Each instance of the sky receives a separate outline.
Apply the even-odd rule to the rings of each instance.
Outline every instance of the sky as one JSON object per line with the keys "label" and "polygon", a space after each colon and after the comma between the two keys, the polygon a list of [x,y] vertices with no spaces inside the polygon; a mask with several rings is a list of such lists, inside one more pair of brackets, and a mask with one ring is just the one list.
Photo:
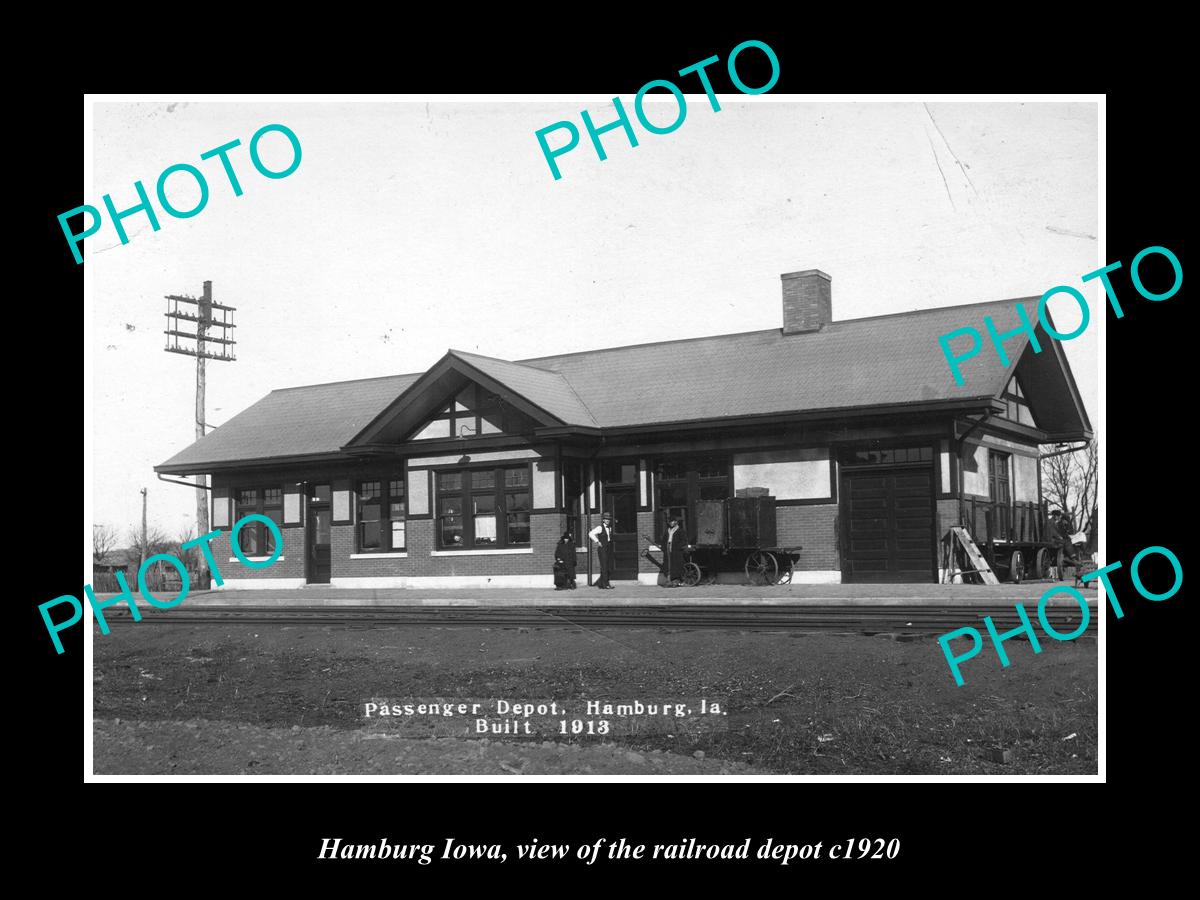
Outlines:
{"label": "sky", "polygon": [[[651,135],[633,119],[639,145],[632,148],[620,128],[602,136],[608,159],[598,160],[581,122],[581,108],[599,125],[615,118],[611,101],[570,99],[485,102],[97,102],[92,115],[93,177],[84,201],[102,209],[106,192],[118,210],[136,205],[135,180],[151,194],[162,170],[186,162],[203,171],[211,193],[206,207],[190,219],[170,218],[154,198],[160,231],[139,212],[124,220],[130,243],[122,245],[108,218],[84,250],[91,318],[92,520],[127,534],[141,519],[141,488],[148,488],[148,520],[172,537],[195,528],[195,491],[158,481],[152,469],[194,441],[194,359],[164,352],[165,294],[198,295],[208,279],[217,302],[236,307],[236,362],[208,362],[207,422],[217,427],[276,388],[423,371],[451,348],[510,359],[781,326],[781,273],[817,268],[831,275],[834,320],[1042,294],[1054,285],[1076,286],[1090,302],[1094,324],[1064,348],[1093,424],[1098,423],[1097,319],[1103,314],[1102,288],[1079,278],[1107,262],[1099,257],[1098,122],[1096,103],[823,103],[784,97],[721,96],[717,113],[703,95],[687,95],[687,118],[673,134]],[[289,126],[303,147],[300,166],[284,179],[261,177],[247,155],[252,134],[274,122]],[[579,147],[557,159],[563,178],[553,179],[534,132],[566,119],[582,132]],[[287,139],[273,132],[259,144],[264,165],[282,171],[292,159]],[[166,183],[167,197],[180,210],[196,205],[199,190],[187,174],[175,174]],[[242,144],[228,154],[245,193],[235,198],[218,160],[199,155],[237,138]],[[1065,296],[1050,303],[1059,331],[1070,332],[1081,314]],[[646,103],[651,121],[667,124],[676,114],[675,100]]]}

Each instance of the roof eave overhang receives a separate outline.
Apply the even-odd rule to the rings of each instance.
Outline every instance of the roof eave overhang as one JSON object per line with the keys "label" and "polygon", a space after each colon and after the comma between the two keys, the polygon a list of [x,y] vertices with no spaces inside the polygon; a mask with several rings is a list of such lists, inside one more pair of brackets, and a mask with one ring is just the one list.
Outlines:
{"label": "roof eave overhang", "polygon": [[1078,441],[1091,441],[1094,437],[1094,432],[1089,428],[1076,431],[1068,431],[1051,433],[1049,432],[1044,432],[1044,439],[1040,443],[1049,444],[1053,444]]}
{"label": "roof eave overhang", "polygon": [[156,473],[174,475],[195,475],[245,469],[332,462],[344,462],[349,457],[339,452],[326,452],[315,454],[303,454],[245,459],[201,462],[180,464],[162,464],[153,468]]}
{"label": "roof eave overhang", "polygon": [[1090,440],[1094,435],[1089,428],[1071,429],[1070,428],[1053,431],[1026,425],[1006,419],[993,417],[986,422],[986,431],[1003,436],[1020,438],[1041,444],[1047,444],[1068,441]]}
{"label": "roof eave overhang", "polygon": [[[792,424],[919,415],[964,415],[1002,412],[1005,404],[989,396],[866,406],[848,408],[844,407],[742,416],[727,416],[696,420],[645,423],[602,428],[561,424],[537,429],[532,438],[544,439],[568,437],[599,438],[668,430],[673,432],[762,425]],[[347,445],[337,452],[156,466],[154,470],[162,474],[194,475],[250,468],[349,461],[360,458],[391,453],[412,455],[414,451],[435,452],[467,448],[466,444],[455,442],[422,443],[418,445],[410,443],[396,445],[379,443]],[[1045,433],[1048,442],[1091,438],[1089,429],[1085,435],[1078,433]],[[524,439],[511,436],[496,439],[503,443],[520,443]],[[471,447],[479,449],[482,445],[472,441]]]}
{"label": "roof eave overhang", "polygon": [[839,407],[811,410],[741,416],[728,416],[697,420],[647,423],[603,428],[600,432],[603,436],[636,433],[666,429],[674,430],[691,430],[771,424],[786,424],[862,418],[876,418],[900,415],[960,415],[988,412],[1000,412],[1005,406],[990,395],[939,401],[919,401],[858,407]]}
{"label": "roof eave overhang", "polygon": [[600,437],[607,431],[598,427],[573,425],[564,425],[562,426],[553,426],[536,429],[534,433],[538,438],[549,438],[571,436]]}

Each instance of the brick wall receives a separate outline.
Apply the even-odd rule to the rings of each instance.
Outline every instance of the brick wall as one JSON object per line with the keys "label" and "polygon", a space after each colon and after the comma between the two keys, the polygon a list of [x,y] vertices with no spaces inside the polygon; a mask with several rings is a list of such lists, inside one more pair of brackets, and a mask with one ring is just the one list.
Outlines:
{"label": "brick wall", "polygon": [[[331,577],[335,579],[362,577],[396,577],[543,575],[551,580],[555,546],[566,527],[566,517],[558,512],[530,515],[532,553],[461,555],[434,556],[436,520],[430,519],[409,520],[406,527],[407,558],[349,558],[354,551],[354,527],[350,525],[333,526],[331,530]],[[581,565],[587,566],[581,555]]]}
{"label": "brick wall", "polygon": [[785,334],[809,332],[817,330],[832,321],[831,306],[831,281],[829,276],[816,270],[782,274],[783,330]]}
{"label": "brick wall", "polygon": [[239,561],[228,561],[234,557],[229,528],[223,528],[220,536],[211,542],[213,556],[223,578],[245,579],[304,578],[305,543],[303,527],[286,527],[281,529],[283,536],[283,550],[281,558],[269,567],[258,569],[247,567]]}
{"label": "brick wall", "polygon": [[937,522],[937,533],[939,540],[946,534],[950,527],[959,525],[959,501],[955,499],[939,499],[936,506]]}
{"label": "brick wall", "polygon": [[836,523],[838,510],[837,504],[822,504],[776,507],[778,546],[802,546],[796,566],[796,571],[833,570],[840,569],[837,547]]}
{"label": "brick wall", "polygon": [[[639,542],[639,553],[638,572],[657,575],[661,571],[653,563],[642,555],[650,546],[642,535],[658,538],[656,525],[657,513],[653,511],[640,511],[637,515]],[[663,554],[659,553],[656,556],[661,560]]]}

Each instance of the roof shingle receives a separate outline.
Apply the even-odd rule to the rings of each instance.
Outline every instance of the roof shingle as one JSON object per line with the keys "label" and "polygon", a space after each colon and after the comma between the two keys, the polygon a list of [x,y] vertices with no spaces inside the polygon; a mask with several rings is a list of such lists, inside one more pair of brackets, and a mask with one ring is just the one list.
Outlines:
{"label": "roof shingle", "polygon": [[[860,407],[996,396],[1006,371],[985,337],[981,353],[962,364],[964,386],[957,387],[938,343],[938,336],[967,325],[982,329],[983,316],[990,315],[1000,333],[1020,324],[1014,306],[1021,301],[1035,322],[1037,297],[960,307],[943,308],[831,323],[816,333],[785,335],[778,329],[521,360],[522,364],[553,370],[565,376],[602,428],[735,416]],[[1005,344],[1015,360],[1023,344],[1014,339]],[[966,341],[961,339],[953,345],[960,353]]]}
{"label": "roof shingle", "polygon": [[335,452],[349,440],[402,391],[420,375],[400,375],[275,390],[207,435],[159,466],[163,468]]}

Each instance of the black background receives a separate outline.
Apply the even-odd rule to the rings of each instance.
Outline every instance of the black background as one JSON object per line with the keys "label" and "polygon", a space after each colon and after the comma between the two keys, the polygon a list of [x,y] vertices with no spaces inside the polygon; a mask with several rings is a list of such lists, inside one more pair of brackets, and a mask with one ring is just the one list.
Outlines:
{"label": "black background", "polygon": [[[25,106],[37,134],[18,235],[8,246],[31,249],[36,262],[9,261],[31,276],[24,299],[10,298],[28,339],[12,349],[18,369],[10,378],[10,449],[34,518],[10,525],[12,623],[26,646],[22,665],[9,668],[16,713],[5,730],[22,757],[13,772],[30,794],[22,813],[30,845],[61,856],[67,839],[98,878],[118,878],[126,865],[140,877],[157,870],[214,877],[347,885],[366,875],[400,887],[415,877],[443,875],[446,887],[546,886],[572,892],[580,882],[561,880],[562,863],[516,866],[314,863],[322,837],[392,843],[500,842],[509,846],[532,839],[575,845],[602,837],[652,844],[694,837],[699,843],[844,841],[851,837],[900,837],[904,851],[891,863],[671,865],[667,885],[688,871],[795,883],[872,881],[963,893],[999,880],[1020,891],[1024,867],[1056,859],[1070,871],[1139,840],[1169,840],[1153,806],[1172,797],[1192,760],[1183,733],[1191,728],[1185,589],[1161,604],[1136,597],[1128,578],[1128,561],[1149,544],[1171,547],[1187,570],[1191,533],[1182,516],[1193,508],[1190,379],[1184,375],[1192,336],[1184,321],[1187,285],[1172,299],[1156,304],[1138,297],[1129,281],[1129,261],[1146,245],[1168,246],[1188,270],[1181,211],[1189,163],[1178,128],[1182,101],[1147,72],[1142,83],[1082,66],[1084,46],[1050,71],[1037,54],[1018,66],[1006,44],[939,56],[918,43],[884,56],[822,29],[757,28],[656,38],[635,27],[615,28],[588,43],[575,27],[566,38],[484,42],[423,32],[384,54],[361,53],[336,81],[307,54],[285,56],[293,74],[275,84],[256,66],[212,65],[194,75],[152,67],[124,84],[97,76],[91,90],[216,91],[262,90],[620,94],[627,103],[640,86],[716,53],[723,61],[709,70],[717,93],[733,92],[722,65],[731,47],[748,37],[766,41],[778,54],[782,75],[772,94],[819,91],[1107,91],[1107,260],[1125,263],[1112,277],[1127,314],[1119,321],[1108,309],[1107,500],[1107,559],[1126,563],[1113,580],[1127,615],[1119,621],[1107,613],[1107,749],[1101,753],[1112,789],[1056,783],[881,782],[873,783],[521,783],[83,784],[82,627],[62,634],[67,653],[55,655],[36,607],[53,596],[80,592],[78,513],[72,505],[82,449],[79,398],[82,271],[71,256],[55,216],[84,202],[79,156],[83,95],[64,86]],[[645,862],[588,869],[595,882],[631,884]],[[754,86],[767,80],[751,50],[738,59],[743,81]],[[1148,587],[1170,574],[1160,558],[1142,570]],[[216,46],[215,58],[238,59],[232,47]],[[564,119],[577,114],[578,104],[564,103]],[[902,874],[920,874],[921,881],[893,882]],[[96,447],[95,454],[121,453],[121,447]]]}

